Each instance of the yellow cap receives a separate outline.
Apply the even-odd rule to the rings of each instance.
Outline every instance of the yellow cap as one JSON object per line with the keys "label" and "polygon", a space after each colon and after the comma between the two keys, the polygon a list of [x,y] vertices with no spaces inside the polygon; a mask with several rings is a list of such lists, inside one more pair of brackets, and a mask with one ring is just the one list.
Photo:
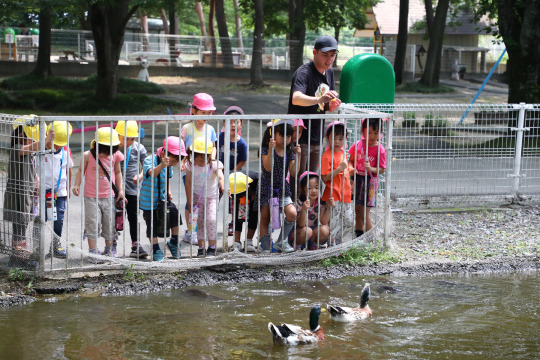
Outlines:
{"label": "yellow cap", "polygon": [[66,121],[55,121],[47,126],[46,133],[48,134],[51,129],[53,129],[55,133],[54,145],[61,146],[66,146],[68,142],[68,137],[71,136],[73,130],[71,124],[67,123],[68,126],[66,127]]}
{"label": "yellow cap", "polygon": [[17,119],[13,125],[13,129],[15,129],[19,126],[22,126],[24,132],[26,136],[30,139],[37,141],[39,140],[39,125],[35,125],[31,126],[26,125],[27,120],[29,120],[34,117],[36,117],[36,115],[32,114],[30,115],[25,115],[20,118]]}
{"label": "yellow cap", "polygon": [[[139,134],[139,130],[137,122],[133,120],[128,120],[130,121],[119,121],[116,125],[115,129],[118,134],[119,135],[129,137],[137,137]],[[127,130],[126,127],[126,122],[127,124]]]}
{"label": "yellow cap", "polygon": [[103,145],[111,145],[113,146],[121,144],[118,137],[118,133],[115,131],[110,127],[101,127],[103,128],[99,128],[97,133],[96,134],[96,139],[93,141],[97,141],[98,144]]}
{"label": "yellow cap", "polygon": [[[249,178],[246,174],[238,172],[235,172],[230,174],[229,179],[229,188],[231,192],[231,194],[238,194],[246,191],[247,187],[246,180],[248,184],[253,183],[253,179]],[[235,176],[236,178],[236,192],[235,189]]]}
{"label": "yellow cap", "polygon": [[[193,144],[191,146],[190,144],[190,149],[192,152],[205,154],[211,154],[213,150],[213,143],[209,140],[211,139],[204,140],[206,139],[204,137],[200,137],[195,139]],[[206,150],[205,147],[205,142],[206,140]]]}

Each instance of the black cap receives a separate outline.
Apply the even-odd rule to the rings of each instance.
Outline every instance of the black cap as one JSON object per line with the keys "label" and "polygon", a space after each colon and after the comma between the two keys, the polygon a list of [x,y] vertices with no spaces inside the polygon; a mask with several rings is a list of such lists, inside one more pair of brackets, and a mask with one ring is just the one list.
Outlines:
{"label": "black cap", "polygon": [[326,35],[318,38],[315,43],[314,48],[314,49],[319,50],[323,52],[329,52],[327,51],[337,50],[338,46],[338,44],[336,40],[331,36]]}

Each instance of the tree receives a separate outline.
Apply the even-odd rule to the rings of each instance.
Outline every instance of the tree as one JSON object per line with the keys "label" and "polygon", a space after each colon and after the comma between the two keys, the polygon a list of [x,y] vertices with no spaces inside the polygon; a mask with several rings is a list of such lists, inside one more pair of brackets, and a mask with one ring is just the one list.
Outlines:
{"label": "tree", "polygon": [[214,23],[215,1],[216,0],[210,0],[209,21],[208,27],[209,29],[208,31],[210,39],[211,57],[211,66],[216,68],[217,64],[217,47],[215,34]]}
{"label": "tree", "polygon": [[51,31],[52,17],[51,12],[52,10],[50,4],[46,1],[41,1],[39,13],[39,41],[38,54],[36,64],[32,74],[41,77],[48,77],[52,74],[50,62],[51,48]]}
{"label": "tree", "polygon": [[215,0],[215,4],[216,18],[218,26],[218,31],[220,40],[222,55],[223,67],[233,67],[233,63],[231,42],[229,37],[226,19],[224,5],[224,0]]}
{"label": "tree", "polygon": [[117,94],[118,80],[118,66],[120,55],[124,40],[125,28],[128,21],[137,10],[139,6],[135,5],[130,8],[130,0],[118,0],[114,2],[104,0],[93,2],[89,9],[89,13],[95,45],[97,63],[96,97],[108,101],[115,99]]}
{"label": "tree", "polygon": [[299,67],[303,64],[303,56],[306,30],[306,26],[304,16],[304,0],[289,0],[289,29],[290,51],[290,55],[291,69],[295,69]]}
{"label": "tree", "polygon": [[403,76],[405,61],[406,51],[407,47],[408,29],[408,20],[409,4],[409,0],[400,0],[399,22],[398,29],[397,41],[395,57],[394,61],[394,65],[395,79],[396,85],[402,84],[403,80]]}
{"label": "tree", "polygon": [[508,55],[507,68],[506,72],[509,86],[508,103],[517,103],[521,102],[532,103],[540,103],[540,56],[540,47],[538,43],[540,38],[540,0],[529,0],[525,1],[515,0],[480,0],[476,2],[475,15],[477,20],[482,16],[487,14],[495,26],[490,25],[486,29],[495,35],[501,37],[506,47]]}
{"label": "tree", "polygon": [[250,73],[251,71],[251,80],[250,85],[253,87],[259,87],[263,85],[262,66],[262,54],[263,42],[264,20],[264,15],[263,0],[254,0],[255,16],[255,22],[254,37],[252,53],[252,59]]}
{"label": "tree", "polygon": [[[439,0],[435,14],[431,31],[428,23],[428,31],[430,39],[424,72],[420,81],[424,85],[430,87],[437,87],[439,84],[441,61],[441,57],[446,20],[449,6],[449,0]],[[426,1],[426,8],[427,6],[430,1]],[[426,15],[428,12],[426,9]]]}
{"label": "tree", "polygon": [[244,54],[242,31],[241,20],[239,12],[239,4],[238,0],[233,0],[234,5],[235,21],[235,27],[237,40],[238,44],[238,48],[241,54]]}
{"label": "tree", "polygon": [[197,0],[196,5],[196,10],[198,17],[200,25],[201,36],[205,39],[205,50],[206,50],[211,46],[208,42],[207,34],[206,29],[204,18],[203,6],[201,2]]}

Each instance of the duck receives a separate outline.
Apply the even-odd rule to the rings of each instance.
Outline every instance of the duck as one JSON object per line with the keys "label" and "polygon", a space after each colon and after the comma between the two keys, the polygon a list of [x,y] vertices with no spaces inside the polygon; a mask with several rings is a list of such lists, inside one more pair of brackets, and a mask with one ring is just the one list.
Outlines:
{"label": "duck", "polygon": [[351,322],[360,320],[364,320],[371,316],[372,312],[368,304],[369,299],[370,295],[370,285],[367,283],[362,290],[361,297],[360,306],[355,308],[340,306],[331,305],[327,305],[327,309],[329,313],[332,320],[343,322]]}
{"label": "duck", "polygon": [[311,309],[309,317],[310,330],[306,330],[299,326],[283,323],[279,326],[269,322],[267,327],[273,336],[274,343],[293,346],[303,344],[313,344],[325,340],[325,335],[322,328],[319,324],[319,320],[321,312],[327,311],[319,305],[314,305]]}

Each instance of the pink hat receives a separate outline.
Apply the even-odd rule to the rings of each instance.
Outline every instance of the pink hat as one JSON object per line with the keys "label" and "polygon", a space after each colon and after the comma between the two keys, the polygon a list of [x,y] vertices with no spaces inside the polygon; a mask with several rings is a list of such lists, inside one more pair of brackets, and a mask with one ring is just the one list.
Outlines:
{"label": "pink hat", "polygon": [[[163,147],[157,150],[161,153],[162,152],[158,150],[163,150],[167,149],[168,152],[174,155],[180,155],[181,149],[185,154],[185,150],[180,138],[175,136],[168,136],[163,142]],[[187,153],[186,155],[182,154],[183,156],[187,156]]]}
{"label": "pink hat", "polygon": [[293,119],[294,123],[293,127],[297,127],[300,126],[304,128],[305,129],[307,129],[302,119]]}
{"label": "pink hat", "polygon": [[299,185],[305,177],[309,175],[310,176],[315,176],[319,177],[319,176],[316,172],[306,171],[302,173],[299,178]]}
{"label": "pink hat", "polygon": [[326,135],[328,135],[329,130],[334,126],[343,126],[345,130],[345,134],[347,134],[347,128],[345,124],[342,122],[337,120],[330,123],[326,126]]}
{"label": "pink hat", "polygon": [[200,110],[207,111],[212,110],[210,111],[215,111],[216,109],[214,105],[214,104],[212,96],[206,93],[199,93],[194,95],[194,99],[192,105],[193,106]]}
{"label": "pink hat", "polygon": [[226,115],[230,113],[231,112],[237,112],[241,115],[244,115],[244,112],[240,107],[236,106],[230,106],[225,110],[224,115]]}

